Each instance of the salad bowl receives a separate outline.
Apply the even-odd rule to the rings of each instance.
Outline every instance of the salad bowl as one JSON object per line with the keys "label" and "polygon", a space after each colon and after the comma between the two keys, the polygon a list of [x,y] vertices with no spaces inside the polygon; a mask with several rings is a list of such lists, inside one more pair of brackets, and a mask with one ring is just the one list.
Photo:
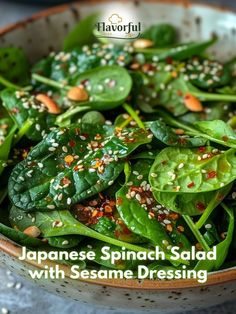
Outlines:
{"label": "salad bowl", "polygon": [[[217,7],[185,1],[124,1],[120,2],[106,1],[96,1],[90,0],[68,5],[64,5],[49,9],[17,24],[8,26],[0,31],[0,47],[16,46],[24,50],[32,63],[54,51],[58,51],[64,38],[77,22],[88,15],[114,6],[125,5],[126,9],[139,18],[140,22],[147,27],[156,23],[171,23],[178,29],[180,41],[195,41],[206,40],[215,35],[219,38],[214,47],[209,49],[210,53],[218,60],[227,60],[235,56],[236,46],[236,13]],[[235,299],[236,293],[236,266],[210,273],[206,283],[200,284],[192,279],[170,280],[166,281],[146,280],[121,280],[117,279],[111,280],[72,280],[69,276],[69,267],[62,265],[66,275],[66,279],[32,279],[29,275],[29,270],[34,270],[49,266],[55,266],[54,262],[47,260],[40,265],[29,260],[20,261],[21,246],[0,234],[0,265],[6,266],[11,270],[26,278],[34,281],[37,285],[57,294],[86,303],[93,303],[111,308],[123,307],[125,309],[153,310],[157,313],[173,312],[197,309]]]}

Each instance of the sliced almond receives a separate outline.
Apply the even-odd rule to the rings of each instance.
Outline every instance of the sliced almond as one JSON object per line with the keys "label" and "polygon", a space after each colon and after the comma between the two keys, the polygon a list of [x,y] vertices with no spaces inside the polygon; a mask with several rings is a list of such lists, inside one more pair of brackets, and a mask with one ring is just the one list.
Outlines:
{"label": "sliced almond", "polygon": [[138,39],[133,42],[133,47],[139,49],[148,48],[153,46],[154,45],[153,41],[152,41],[148,39]]}
{"label": "sliced almond", "polygon": [[88,93],[87,92],[84,88],[83,86],[76,86],[78,87],[73,87],[68,91],[67,95],[68,99],[72,100],[73,101],[87,101],[89,97]]}
{"label": "sliced almond", "polygon": [[199,112],[203,111],[203,107],[201,101],[200,103],[199,99],[192,95],[193,94],[188,93],[186,95],[185,93],[184,99],[184,103],[187,108],[191,111],[195,112]]}
{"label": "sliced almond", "polygon": [[36,238],[39,237],[39,236],[41,233],[40,229],[37,227],[35,226],[31,226],[27,228],[22,232],[25,234],[29,236],[30,237]]}
{"label": "sliced almond", "polygon": [[37,100],[47,107],[48,108],[48,112],[53,114],[57,114],[61,113],[61,111],[60,107],[56,104],[54,100],[45,94],[39,94],[36,96],[36,100]]}

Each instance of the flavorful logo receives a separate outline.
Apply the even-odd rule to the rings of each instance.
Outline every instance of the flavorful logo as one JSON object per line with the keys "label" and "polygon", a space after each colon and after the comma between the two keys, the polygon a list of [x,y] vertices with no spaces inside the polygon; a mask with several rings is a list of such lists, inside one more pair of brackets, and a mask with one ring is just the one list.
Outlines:
{"label": "flavorful logo", "polygon": [[127,39],[134,39],[139,37],[141,32],[141,23],[139,22],[137,23],[133,21],[129,21],[126,16],[124,17],[117,13],[112,13],[102,21],[97,22],[96,27],[96,36],[100,38],[106,38]]}

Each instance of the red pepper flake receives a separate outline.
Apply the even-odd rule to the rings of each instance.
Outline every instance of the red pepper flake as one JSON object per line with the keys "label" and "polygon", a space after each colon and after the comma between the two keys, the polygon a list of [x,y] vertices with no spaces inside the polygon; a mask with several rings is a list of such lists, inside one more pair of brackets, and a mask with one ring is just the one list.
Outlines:
{"label": "red pepper flake", "polygon": [[173,62],[173,58],[171,57],[167,57],[165,61],[166,61],[167,64],[172,64]]}
{"label": "red pepper flake", "polygon": [[205,210],[206,208],[205,204],[201,202],[199,202],[196,204],[196,208],[200,211],[201,211],[201,212]]}
{"label": "red pepper flake", "polygon": [[206,151],[206,147],[202,146],[204,147],[199,147],[198,150],[198,152],[203,153]]}
{"label": "red pepper flake", "polygon": [[207,174],[207,178],[206,176],[207,180],[210,179],[215,178],[217,176],[217,172],[215,171],[209,171]]}
{"label": "red pepper flake", "polygon": [[118,197],[116,203],[117,205],[121,205],[123,203],[123,199],[120,197]]}
{"label": "red pepper flake", "polygon": [[69,178],[65,177],[61,180],[61,184],[66,185],[72,184],[71,183],[71,182]]}
{"label": "red pepper flake", "polygon": [[162,221],[166,218],[166,214],[158,214],[157,219],[158,221]]}
{"label": "red pepper flake", "polygon": [[71,147],[75,147],[76,146],[76,142],[74,140],[70,140],[69,143],[70,148]]}
{"label": "red pepper flake", "polygon": [[195,183],[193,181],[186,186],[189,188],[191,188],[195,186]]}

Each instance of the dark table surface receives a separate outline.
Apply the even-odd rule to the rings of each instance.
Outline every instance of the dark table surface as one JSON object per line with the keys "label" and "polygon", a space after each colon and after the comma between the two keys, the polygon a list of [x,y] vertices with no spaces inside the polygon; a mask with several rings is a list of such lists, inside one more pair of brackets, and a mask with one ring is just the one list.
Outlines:
{"label": "dark table surface", "polygon": [[[103,309],[99,309],[92,305],[84,305],[49,293],[13,274],[11,274],[5,269],[0,268],[0,313],[4,313],[4,309],[8,310],[10,314],[33,314],[51,314],[55,313],[60,314],[111,314],[119,314],[123,312],[118,309],[114,311]],[[22,1],[25,3],[10,1],[0,1],[0,27],[10,23],[13,23],[40,10],[46,8],[45,3],[46,1]],[[236,313],[236,303],[231,302],[206,309],[196,312],[186,312],[185,314],[232,314]],[[205,0],[206,3],[213,3],[236,8],[236,0]],[[129,311],[128,314],[135,314],[135,312]],[[31,3],[27,5],[25,2]]]}

